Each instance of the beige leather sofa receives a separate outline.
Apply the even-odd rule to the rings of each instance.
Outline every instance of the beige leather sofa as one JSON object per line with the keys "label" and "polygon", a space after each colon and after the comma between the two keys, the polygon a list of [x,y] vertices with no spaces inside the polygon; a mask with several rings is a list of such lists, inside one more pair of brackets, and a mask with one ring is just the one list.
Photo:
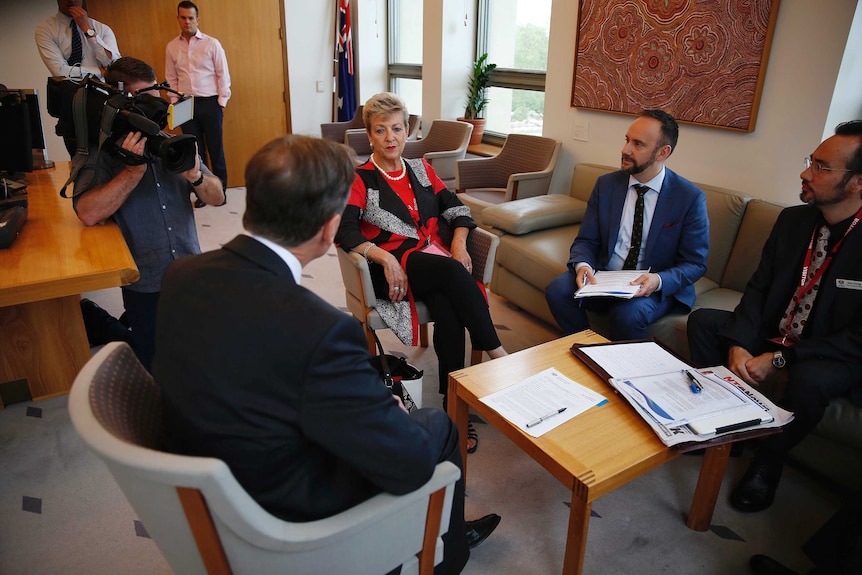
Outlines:
{"label": "beige leather sofa", "polygon": [[[547,195],[509,202],[484,209],[481,225],[501,237],[490,290],[531,314],[556,326],[544,298],[544,289],[551,280],[565,270],[571,244],[578,231],[589,196],[598,177],[618,168],[582,162],[575,167],[569,195]],[[705,307],[732,310],[737,304],[748,280],[757,267],[763,245],[782,206],[710,185],[697,183],[706,195],[710,226],[710,247],[706,275],[695,284],[697,296],[695,308]],[[794,456],[802,462],[851,487],[862,487],[862,410],[848,401],[833,401],[818,431],[794,450]],[[687,314],[668,315],[649,327],[649,335],[657,338],[688,360],[689,354],[686,332]],[[590,314],[591,327],[596,331],[607,336],[606,317]]]}

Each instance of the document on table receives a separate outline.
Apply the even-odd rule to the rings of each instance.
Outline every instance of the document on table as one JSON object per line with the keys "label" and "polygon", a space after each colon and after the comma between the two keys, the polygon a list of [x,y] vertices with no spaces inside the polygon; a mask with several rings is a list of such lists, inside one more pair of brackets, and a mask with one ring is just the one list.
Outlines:
{"label": "document on table", "polygon": [[608,382],[636,409],[667,446],[694,441],[704,441],[720,435],[755,427],[777,427],[790,421],[793,414],[777,407],[761,394],[736,378],[728,369],[720,366],[704,370],[696,370],[654,342],[636,342],[578,347],[576,355],[584,355],[609,376]]}
{"label": "document on table", "polygon": [[592,297],[596,296],[615,297],[629,299],[636,295],[640,289],[640,285],[631,285],[631,282],[635,280],[641,275],[645,273],[649,273],[649,270],[622,270],[620,271],[598,271],[594,273],[596,284],[586,284],[574,293],[574,298]]}
{"label": "document on table", "polygon": [[571,380],[554,368],[549,368],[518,383],[479,399],[520,429],[534,437],[538,437],[562,424],[590,408],[608,402],[603,396]]}

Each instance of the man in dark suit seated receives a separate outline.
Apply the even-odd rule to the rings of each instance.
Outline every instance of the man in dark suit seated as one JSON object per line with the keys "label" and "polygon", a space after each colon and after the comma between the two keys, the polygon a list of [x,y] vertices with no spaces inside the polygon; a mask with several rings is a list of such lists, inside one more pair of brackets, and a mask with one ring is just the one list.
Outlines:
{"label": "man in dark suit seated", "polygon": [[[621,170],[598,178],[591,196],[577,236],[572,245],[566,271],[551,282],[545,289],[546,299],[556,321],[567,335],[589,328],[586,309],[606,311],[610,316],[610,339],[615,340],[638,339],[645,338],[648,325],[670,312],[687,313],[695,301],[694,283],[705,273],[709,242],[709,226],[704,193],[692,183],[665,167],[665,162],[676,147],[679,126],[671,115],[661,110],[645,110],[629,127],[621,153]],[[641,286],[632,299],[606,297],[574,299],[574,292],[585,285],[595,283],[595,270],[646,270],[631,284]]]}
{"label": "man in dark suit seated", "polygon": [[805,162],[800,197],[806,205],[786,208],[781,212],[765,244],[759,264],[734,312],[701,308],[691,314],[687,325],[692,361],[697,367],[724,364],[749,384],[784,389],[778,404],[794,413],[794,420],[778,434],[764,438],[745,475],[731,495],[730,503],[740,511],[754,512],[766,509],[773,503],[786,453],[816,427],[832,397],[847,396],[862,406],[862,224],[862,119],[838,125],[835,135],[824,141]]}
{"label": "man in dark suit seated", "polygon": [[[341,144],[302,136],[286,136],[266,144],[250,161],[246,170],[247,200],[243,223],[246,231],[218,250],[177,260],[168,268],[163,281],[157,321],[157,349],[153,373],[163,392],[167,446],[176,453],[221,458],[250,495],[272,514],[289,521],[309,521],[337,514],[383,491],[398,495],[415,490],[429,480],[437,463],[446,460],[461,466],[457,428],[443,411],[423,408],[410,415],[386,388],[372,367],[360,323],[301,286],[301,268],[326,253],[332,245],[355,173],[349,150]],[[480,544],[501,520],[493,514],[472,522],[464,522],[464,479],[457,481],[443,559],[437,573],[459,573],[469,557],[468,548]]]}

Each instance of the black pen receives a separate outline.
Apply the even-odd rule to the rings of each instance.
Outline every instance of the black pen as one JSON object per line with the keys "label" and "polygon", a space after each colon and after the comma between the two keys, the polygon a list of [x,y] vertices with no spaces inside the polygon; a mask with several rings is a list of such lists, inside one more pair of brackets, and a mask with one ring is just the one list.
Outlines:
{"label": "black pen", "polygon": [[686,375],[691,383],[689,387],[693,393],[697,394],[701,392],[703,388],[694,375],[688,370],[683,370]]}
{"label": "black pen", "polygon": [[550,418],[563,412],[568,408],[563,407],[559,409],[530,422],[526,424],[526,428],[530,428],[535,426]]}

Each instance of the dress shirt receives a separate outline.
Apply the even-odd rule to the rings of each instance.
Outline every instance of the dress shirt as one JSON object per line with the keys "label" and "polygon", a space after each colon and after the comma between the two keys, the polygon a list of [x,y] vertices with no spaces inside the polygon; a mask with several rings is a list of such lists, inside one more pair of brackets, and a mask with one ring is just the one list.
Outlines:
{"label": "dress shirt", "polygon": [[299,260],[289,250],[266,238],[254,234],[246,230],[245,234],[261,243],[270,249],[283,260],[290,270],[297,285],[301,285],[302,266]]}
{"label": "dress shirt", "polygon": [[[217,96],[219,105],[225,107],[231,95],[230,78],[226,56],[223,48],[218,40],[199,31],[188,40],[181,35],[171,40],[166,47],[166,80],[171,86],[187,95],[202,97]],[[170,100],[175,102],[178,98],[175,94],[169,93]]]}
{"label": "dress shirt", "polygon": [[119,58],[120,54],[115,36],[110,27],[89,17],[90,24],[97,34],[94,38],[87,37],[85,31],[78,28],[82,43],[82,65],[70,66],[67,61],[71,55],[72,47],[71,17],[59,12],[40,24],[35,31],[35,40],[41,57],[52,76],[79,77],[89,73],[103,80],[100,68],[106,67],[113,61]]}
{"label": "dress shirt", "polygon": [[661,171],[649,181],[641,183],[634,176],[630,176],[627,195],[620,222],[620,230],[611,256],[608,263],[608,270],[621,270],[629,252],[631,240],[634,214],[637,197],[637,192],[634,188],[635,185],[645,185],[651,189],[644,195],[644,216],[642,240],[640,252],[637,264],[637,269],[641,269],[645,252],[644,248],[648,237],[651,223],[665,175],[665,169],[663,166]]}

